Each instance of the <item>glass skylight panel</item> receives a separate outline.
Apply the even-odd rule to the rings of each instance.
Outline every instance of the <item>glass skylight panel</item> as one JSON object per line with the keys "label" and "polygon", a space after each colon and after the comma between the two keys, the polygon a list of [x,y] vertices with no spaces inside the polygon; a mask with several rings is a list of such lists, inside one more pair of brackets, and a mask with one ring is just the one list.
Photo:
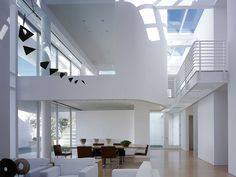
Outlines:
{"label": "glass skylight panel", "polygon": [[189,32],[193,33],[195,30],[202,14],[203,13],[203,9],[189,9],[187,13],[186,19],[185,20],[183,26],[182,32]]}
{"label": "glass skylight panel", "polygon": [[146,28],[147,34],[150,41],[156,41],[160,40],[159,32],[157,28],[155,27],[151,27],[153,28]]}
{"label": "glass skylight panel", "polygon": [[170,9],[172,10],[168,10],[168,32],[173,33],[177,33],[181,30],[180,29],[182,22],[185,12],[185,10],[183,9]]}
{"label": "glass skylight panel", "polygon": [[99,73],[99,75],[115,75],[117,73],[113,70],[100,70]]}
{"label": "glass skylight panel", "polygon": [[182,56],[184,54],[186,47],[179,46],[181,47],[170,47],[168,50],[168,55],[171,56]]}
{"label": "glass skylight panel", "polygon": [[153,4],[153,3],[157,1],[155,0],[125,0],[125,2],[129,2],[133,4],[133,5],[137,7],[141,5],[148,4]]}
{"label": "glass skylight panel", "polygon": [[[171,33],[192,33],[195,31],[195,27],[196,28],[203,11],[203,9],[172,9],[168,10],[168,32]],[[185,14],[186,12],[186,16],[184,19]]]}
{"label": "glass skylight panel", "polygon": [[153,8],[145,8],[147,9],[142,9],[139,11],[141,16],[142,16],[142,18],[144,22],[144,24],[156,24],[156,21],[154,13]]}

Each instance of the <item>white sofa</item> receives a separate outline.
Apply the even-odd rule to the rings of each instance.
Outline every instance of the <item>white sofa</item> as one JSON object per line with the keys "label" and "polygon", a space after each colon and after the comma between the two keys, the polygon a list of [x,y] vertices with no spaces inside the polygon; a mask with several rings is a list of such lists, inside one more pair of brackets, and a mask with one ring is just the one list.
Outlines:
{"label": "white sofa", "polygon": [[69,159],[64,159],[60,158],[62,159],[54,159],[55,166],[48,169],[40,172],[40,177],[98,177],[98,167],[96,163],[94,158],[89,158]]}
{"label": "white sofa", "polygon": [[47,158],[33,158],[29,159],[25,159],[29,162],[30,166],[30,171],[24,176],[27,177],[40,177],[40,173],[41,171],[49,168],[52,167],[52,164],[50,164],[50,160]]}
{"label": "white sofa", "polygon": [[144,161],[138,169],[114,169],[112,172],[112,177],[160,177],[159,174],[158,170],[157,169],[153,169],[150,162],[148,161]]}

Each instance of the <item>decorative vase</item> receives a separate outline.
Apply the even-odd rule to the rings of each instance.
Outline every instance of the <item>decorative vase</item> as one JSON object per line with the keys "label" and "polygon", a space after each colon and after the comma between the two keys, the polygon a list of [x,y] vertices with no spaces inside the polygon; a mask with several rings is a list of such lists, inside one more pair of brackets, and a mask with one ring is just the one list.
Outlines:
{"label": "decorative vase", "polygon": [[82,138],[81,140],[80,138],[80,142],[83,146],[86,142],[86,139]]}
{"label": "decorative vase", "polygon": [[112,143],[111,142],[111,138],[106,138],[107,145],[108,144]]}
{"label": "decorative vase", "polygon": [[94,138],[94,143],[98,143],[99,142],[99,138]]}

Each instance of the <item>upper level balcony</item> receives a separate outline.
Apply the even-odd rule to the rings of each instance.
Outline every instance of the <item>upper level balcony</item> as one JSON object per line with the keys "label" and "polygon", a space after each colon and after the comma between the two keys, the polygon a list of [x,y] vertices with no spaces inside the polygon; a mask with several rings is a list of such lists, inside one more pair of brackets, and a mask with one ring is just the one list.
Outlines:
{"label": "upper level balcony", "polygon": [[178,72],[176,76],[168,76],[168,88],[170,92],[170,98],[174,98],[171,104],[171,109],[173,110],[177,109],[180,110],[186,108],[210,93],[227,82],[227,64],[226,45],[225,41],[214,41],[195,41],[191,47],[188,54],[185,59]]}

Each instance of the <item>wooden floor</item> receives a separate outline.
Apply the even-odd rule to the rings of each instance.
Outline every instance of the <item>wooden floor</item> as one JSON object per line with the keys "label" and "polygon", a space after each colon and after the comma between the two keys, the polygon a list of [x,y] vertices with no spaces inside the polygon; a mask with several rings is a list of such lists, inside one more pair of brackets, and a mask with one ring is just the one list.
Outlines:
{"label": "wooden floor", "polygon": [[[235,177],[227,173],[227,166],[214,166],[204,161],[199,159],[196,157],[194,157],[192,152],[187,152],[180,150],[151,150],[150,153],[150,158],[135,157],[128,157],[125,159],[125,163],[118,168],[138,168],[142,162],[142,161],[146,160],[150,160],[152,164],[153,168],[157,168],[159,170],[160,176],[161,177]],[[117,168],[118,167],[114,163],[113,167],[109,165],[108,165],[104,168],[103,169],[103,177],[111,177],[111,173],[113,168]]]}

